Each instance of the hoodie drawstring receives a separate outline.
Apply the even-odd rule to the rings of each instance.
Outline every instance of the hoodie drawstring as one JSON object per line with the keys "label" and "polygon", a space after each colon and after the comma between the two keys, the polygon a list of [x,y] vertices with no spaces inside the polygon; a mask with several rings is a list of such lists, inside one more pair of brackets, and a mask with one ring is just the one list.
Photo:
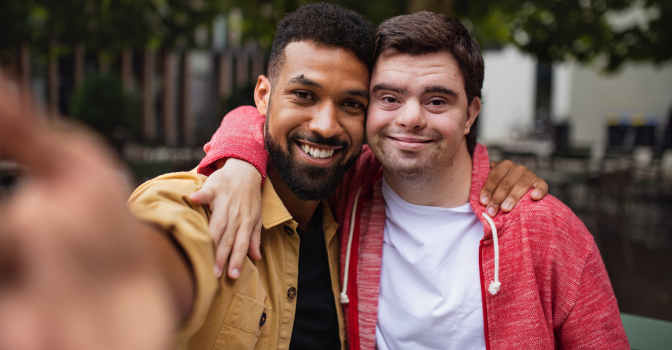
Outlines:
{"label": "hoodie drawstring", "polygon": [[346,254],[345,269],[344,274],[343,289],[340,295],[340,301],[343,305],[349,303],[349,299],[347,293],[349,271],[349,267],[351,251],[351,247],[353,238],[353,234],[355,225],[356,214],[359,195],[360,195],[361,187],[359,187],[357,192],[355,196],[353,210],[352,210],[348,240]]}
{"label": "hoodie drawstring", "polygon": [[491,227],[493,236],[494,250],[495,254],[494,263],[494,281],[491,281],[488,290],[491,295],[496,295],[501,287],[501,283],[499,280],[499,252],[498,239],[496,227],[489,215],[485,212],[483,212],[482,215]]}

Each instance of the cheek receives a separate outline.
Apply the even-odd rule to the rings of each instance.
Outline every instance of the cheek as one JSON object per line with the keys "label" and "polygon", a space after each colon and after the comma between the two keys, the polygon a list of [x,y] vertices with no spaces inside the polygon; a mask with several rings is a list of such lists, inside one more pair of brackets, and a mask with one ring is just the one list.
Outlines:
{"label": "cheek", "polygon": [[366,123],[366,130],[367,140],[371,140],[375,139],[378,133],[387,123],[387,119],[388,112],[383,111],[379,109],[373,108],[369,109],[368,117]]}
{"label": "cheek", "polygon": [[349,118],[341,124],[344,129],[347,133],[349,137],[353,147],[358,147],[363,144],[364,136],[364,129],[365,117],[359,118]]}

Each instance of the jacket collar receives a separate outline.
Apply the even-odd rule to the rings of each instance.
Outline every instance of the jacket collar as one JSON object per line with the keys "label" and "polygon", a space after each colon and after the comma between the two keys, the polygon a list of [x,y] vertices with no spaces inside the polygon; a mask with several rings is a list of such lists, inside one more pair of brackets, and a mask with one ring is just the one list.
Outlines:
{"label": "jacket collar", "polygon": [[[484,226],[484,241],[492,240],[492,230],[489,223],[482,217],[482,213],[486,212],[486,207],[480,204],[479,196],[480,192],[484,185],[491,170],[489,164],[489,158],[486,146],[481,144],[477,144],[472,157],[472,174],[469,201],[473,211]],[[501,236],[504,232],[500,231],[500,230],[504,223],[504,214],[500,211],[492,220],[496,226]]]}
{"label": "jacket collar", "polygon": [[[278,225],[292,220],[292,217],[275,191],[270,179],[268,177],[262,189],[262,226],[267,230]],[[315,210],[322,210],[323,217],[322,218],[324,232],[327,233],[327,242],[331,239],[335,233],[338,226],[333,216],[330,208],[326,201],[321,201],[320,206]],[[296,228],[296,223],[291,223],[292,228]]]}
{"label": "jacket collar", "polygon": [[270,179],[267,178],[262,190],[262,224],[265,229],[268,229],[292,219],[291,215],[288,211],[275,191]]}

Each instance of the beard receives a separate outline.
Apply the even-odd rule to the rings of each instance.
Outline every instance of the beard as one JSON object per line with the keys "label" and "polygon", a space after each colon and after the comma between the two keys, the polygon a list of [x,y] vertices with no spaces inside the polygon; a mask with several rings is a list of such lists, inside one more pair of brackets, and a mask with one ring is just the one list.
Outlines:
{"label": "beard", "polygon": [[[268,119],[267,121],[264,141],[266,149],[282,180],[292,193],[302,200],[322,200],[327,198],[337,187],[350,167],[356,162],[359,152],[347,158],[344,158],[350,148],[348,142],[334,138],[325,138],[318,134],[304,135],[296,133],[288,136],[286,142],[286,149],[273,139],[268,131]],[[320,167],[302,163],[299,159],[296,148],[292,146],[296,140],[302,140],[325,146],[342,146],[337,155],[342,158],[329,167]]]}

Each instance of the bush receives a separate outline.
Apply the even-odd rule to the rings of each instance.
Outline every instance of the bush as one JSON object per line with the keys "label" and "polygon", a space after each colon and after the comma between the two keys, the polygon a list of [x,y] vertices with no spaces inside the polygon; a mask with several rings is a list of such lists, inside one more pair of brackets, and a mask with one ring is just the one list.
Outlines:
{"label": "bush", "polygon": [[110,142],[117,144],[137,137],[139,133],[141,124],[141,106],[139,98],[132,94],[125,92],[119,78],[112,75],[94,75],[86,78],[80,86],[72,95],[70,107],[70,113],[72,117],[88,125],[105,136]]}

